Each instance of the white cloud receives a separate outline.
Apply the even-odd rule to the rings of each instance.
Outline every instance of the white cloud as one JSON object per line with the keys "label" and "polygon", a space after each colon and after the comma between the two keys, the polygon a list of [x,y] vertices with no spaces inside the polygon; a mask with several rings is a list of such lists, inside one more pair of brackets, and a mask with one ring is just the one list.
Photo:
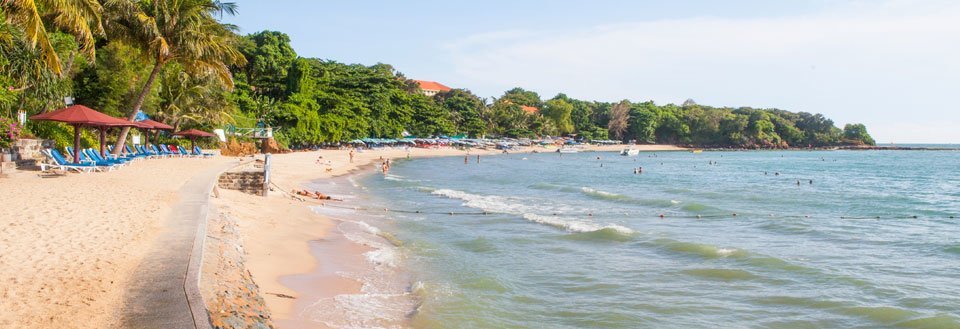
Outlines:
{"label": "white cloud", "polygon": [[562,91],[574,97],[610,101],[625,98],[636,100],[654,99],[658,102],[680,102],[687,98],[713,105],[777,107],[795,111],[822,112],[840,124],[854,121],[865,122],[878,140],[904,142],[940,141],[960,143],[960,130],[919,132],[904,132],[907,128],[942,122],[960,123],[960,112],[950,108],[956,101],[950,99],[960,85],[960,2],[856,2],[813,15],[786,17],[738,19],[705,17],[620,23],[561,31],[497,31],[465,37],[445,44],[457,81],[486,96],[498,94],[511,87],[521,86],[541,92],[545,98]]}

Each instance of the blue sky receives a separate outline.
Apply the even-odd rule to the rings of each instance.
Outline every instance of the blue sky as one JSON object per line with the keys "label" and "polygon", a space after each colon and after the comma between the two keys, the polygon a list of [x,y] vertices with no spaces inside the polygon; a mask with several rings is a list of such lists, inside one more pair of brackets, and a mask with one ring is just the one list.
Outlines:
{"label": "blue sky", "polygon": [[546,99],[561,91],[575,98],[606,101],[630,100],[680,103],[688,97],[706,105],[772,107],[788,110],[824,113],[839,125],[862,121],[879,142],[911,143],[926,142],[960,143],[960,111],[952,97],[960,87],[960,2],[952,1],[570,1],[352,1],[236,0],[240,15],[225,19],[247,33],[268,29],[288,33],[298,54],[350,63],[389,63],[410,78],[439,81],[452,87],[469,89],[482,97],[498,96],[516,85],[539,93]]}

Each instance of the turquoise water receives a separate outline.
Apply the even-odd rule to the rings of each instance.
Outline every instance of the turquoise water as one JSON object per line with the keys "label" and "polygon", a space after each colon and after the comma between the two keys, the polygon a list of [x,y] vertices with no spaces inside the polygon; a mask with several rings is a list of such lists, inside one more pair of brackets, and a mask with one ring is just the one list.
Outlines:
{"label": "turquoise water", "polygon": [[[960,151],[759,151],[755,152],[659,152],[624,158],[613,153],[517,154],[482,157],[480,164],[454,157],[397,161],[389,175],[369,175],[357,183],[368,191],[364,198],[348,201],[354,206],[393,210],[366,219],[401,241],[402,265],[417,284],[413,290],[423,303],[410,320],[415,328],[609,328],[664,327],[691,328],[849,328],[853,327],[960,328],[960,224],[960,185]],[[633,168],[642,166],[643,174],[633,174]]]}

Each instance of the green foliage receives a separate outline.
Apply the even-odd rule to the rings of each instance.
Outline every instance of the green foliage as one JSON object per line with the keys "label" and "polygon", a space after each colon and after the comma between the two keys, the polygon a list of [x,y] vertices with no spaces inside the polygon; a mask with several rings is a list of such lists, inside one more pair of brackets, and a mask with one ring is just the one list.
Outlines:
{"label": "green foliage", "polygon": [[[119,42],[110,42],[98,50],[95,65],[83,67],[76,76],[75,98],[77,102],[112,116],[119,116],[126,115],[138,96],[143,86],[145,77],[149,75],[152,67],[149,63],[144,61],[142,52],[138,49]],[[146,98],[144,108],[151,111],[155,108],[158,101],[158,93],[161,88],[157,82],[150,90]]]}
{"label": "green foliage", "polygon": [[859,123],[855,124],[846,124],[843,129],[843,138],[845,143],[853,144],[866,145],[876,145],[875,140],[868,134],[866,127],[862,124]]}
{"label": "green foliage", "polygon": [[501,101],[508,101],[514,104],[521,105],[525,106],[540,107],[542,102],[539,95],[535,92],[526,90],[519,87],[517,87],[510,90],[506,91],[504,95],[501,97]]}
{"label": "green foliage", "polygon": [[434,96],[434,100],[449,111],[454,125],[458,128],[458,132],[466,134],[471,137],[481,137],[485,135],[487,131],[486,124],[483,119],[486,108],[484,101],[467,90],[461,89],[454,89],[448,92],[438,94]]}
{"label": "green foliage", "polygon": [[[27,127],[35,137],[42,139],[52,140],[56,148],[63,150],[64,147],[74,145],[74,127],[63,123],[44,121],[28,121]],[[91,130],[87,129],[81,129],[81,147],[99,147],[99,136]]]}
{"label": "green foliage", "polygon": [[562,99],[552,99],[547,101],[540,112],[545,118],[549,120],[553,127],[553,135],[566,135],[574,132],[574,125],[571,117],[574,108],[573,105]]}
{"label": "green foliage", "polygon": [[269,31],[262,31],[243,37],[239,45],[239,50],[246,58],[247,64],[239,70],[234,70],[235,75],[238,79],[242,79],[261,94],[276,99],[286,95],[288,71],[293,63],[298,57],[290,44],[289,36],[281,32]]}

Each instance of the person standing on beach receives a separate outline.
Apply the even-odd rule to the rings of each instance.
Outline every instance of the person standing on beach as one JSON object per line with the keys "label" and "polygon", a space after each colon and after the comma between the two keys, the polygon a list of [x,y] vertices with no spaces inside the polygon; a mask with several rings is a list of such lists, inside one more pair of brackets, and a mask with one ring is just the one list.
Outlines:
{"label": "person standing on beach", "polygon": [[349,159],[350,163],[353,163],[354,161],[354,152],[352,148],[349,152]]}

